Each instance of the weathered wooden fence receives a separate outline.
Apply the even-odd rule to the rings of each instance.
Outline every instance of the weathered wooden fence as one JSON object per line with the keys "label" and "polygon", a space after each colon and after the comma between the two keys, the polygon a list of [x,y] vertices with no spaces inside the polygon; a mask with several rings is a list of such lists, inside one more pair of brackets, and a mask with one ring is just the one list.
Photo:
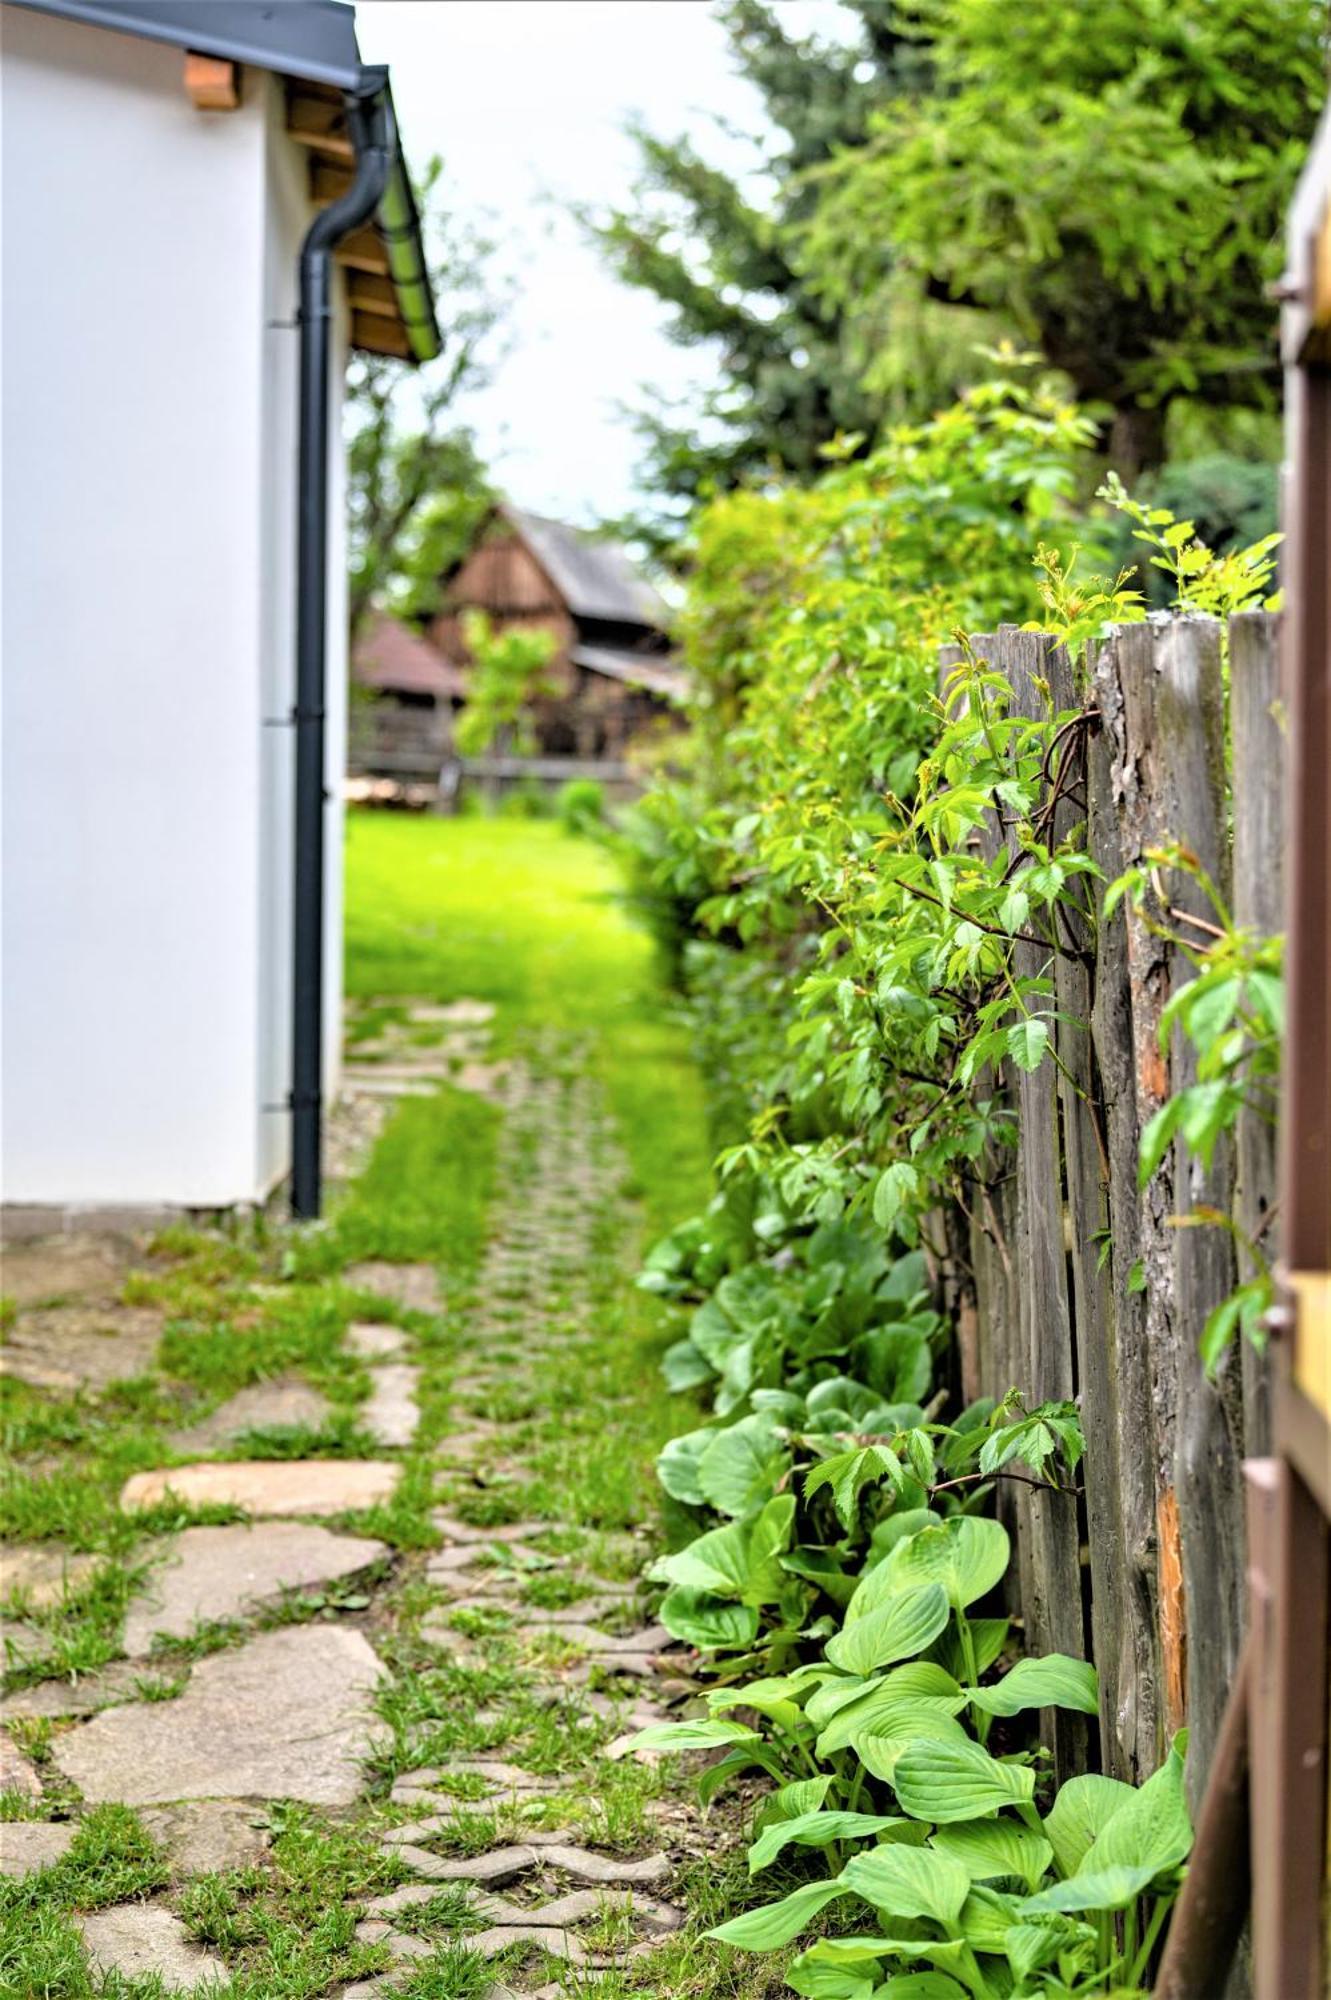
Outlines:
{"label": "weathered wooden fence", "polygon": [[[991,1078],[1016,1115],[1017,1145],[981,1163],[968,1199],[968,1269],[948,1282],[964,1299],[963,1365],[968,1393],[1079,1400],[1087,1441],[1082,1502],[1023,1483],[1002,1489],[1019,1550],[1017,1592],[1030,1646],[1093,1658],[1100,1672],[1102,1769],[1130,1780],[1148,1775],[1179,1726],[1190,1725],[1189,1787],[1199,1798],[1240,1647],[1246,1593],[1241,1458],[1266,1449],[1268,1420],[1261,1358],[1234,1349],[1210,1382],[1198,1351],[1206,1317],[1238,1283],[1235,1240],[1223,1227],[1178,1227],[1178,1214],[1206,1206],[1230,1216],[1269,1252],[1275,1181],[1274,1136],[1264,1119],[1248,1115],[1205,1173],[1179,1142],[1144,1192],[1138,1192],[1138,1149],[1143,1127],[1172,1091],[1194,1080],[1192,1047],[1178,1037],[1162,1052],[1159,1029],[1167,999],[1195,971],[1187,956],[1125,902],[1103,921],[1098,890],[1068,920],[1067,951],[1056,956],[1056,1046],[1061,1065]],[[1247,613],[1230,621],[1228,727],[1220,626],[1206,617],[1169,617],[1118,628],[1075,670],[1051,639],[1011,628],[973,638],[974,650],[1010,680],[1017,715],[1078,711],[1051,761],[1062,770],[1055,834],[1084,823],[1089,851],[1108,881],[1169,841],[1191,849],[1242,923],[1267,934],[1281,928],[1283,753],[1273,616]],[[1191,876],[1164,868],[1156,878],[1173,928],[1204,943],[1213,914]],[[1060,1713],[1046,1718],[1061,1771],[1083,1766],[1086,1723]],[[1041,946],[1017,944],[1020,976],[1049,970]]]}

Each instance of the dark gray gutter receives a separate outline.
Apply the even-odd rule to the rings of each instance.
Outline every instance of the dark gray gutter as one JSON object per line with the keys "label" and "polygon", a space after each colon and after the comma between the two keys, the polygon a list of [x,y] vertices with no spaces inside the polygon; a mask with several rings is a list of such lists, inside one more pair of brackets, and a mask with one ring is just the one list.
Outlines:
{"label": "dark gray gutter", "polygon": [[337,245],[374,215],[389,183],[395,146],[388,95],[381,85],[370,98],[347,97],[348,126],[357,157],[352,185],[313,220],[300,254],[300,346],[296,676],[292,1038],[292,1213],[299,1219],[316,1219],[321,1207],[321,1144],[323,1103],[326,670],[327,578],[332,260]]}

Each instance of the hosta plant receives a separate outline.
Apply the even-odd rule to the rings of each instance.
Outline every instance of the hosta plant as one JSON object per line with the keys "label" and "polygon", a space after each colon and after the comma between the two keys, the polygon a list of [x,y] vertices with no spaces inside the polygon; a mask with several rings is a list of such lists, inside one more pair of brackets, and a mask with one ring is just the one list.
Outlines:
{"label": "hosta plant", "polygon": [[1087,1663],[1059,1655],[1018,1659],[994,1675],[1007,1641],[1007,1621],[974,1613],[1001,1580],[1011,1555],[1005,1530],[994,1520],[962,1514],[902,1533],[862,1577],[821,1657],[782,1674],[712,1693],[706,1717],[644,1731],[638,1742],[657,1749],[719,1748],[726,1754],[703,1777],[704,1798],[744,1771],[763,1770],[777,1782],[758,1812],[748,1861],[754,1875],[821,1854],[826,1873],[720,1926],[713,1935],[747,1951],[785,1950],[835,1911],[854,1928],[811,1941],[788,1970],[792,1990],[816,2000],[984,2000],[1141,1988],[1172,1904],[1192,1838],[1182,1784],[1183,1737],[1141,1790],[1095,1775],[1073,1778],[1048,1799],[1039,1751],[994,1745],[994,1726],[1044,1708],[1096,1712],[1096,1675]]}

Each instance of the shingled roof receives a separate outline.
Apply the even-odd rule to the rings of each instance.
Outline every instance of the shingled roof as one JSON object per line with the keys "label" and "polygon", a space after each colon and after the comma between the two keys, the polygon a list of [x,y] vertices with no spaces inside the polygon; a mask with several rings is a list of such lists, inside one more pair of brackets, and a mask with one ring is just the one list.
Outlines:
{"label": "shingled roof", "polygon": [[466,679],[460,668],[430,641],[386,612],[372,613],[353,650],[353,673],[359,684],[383,692],[433,696],[436,701],[465,698]]}
{"label": "shingled roof", "polygon": [[597,540],[563,523],[505,504],[499,510],[541,565],[575,617],[641,625],[664,631],[669,621],[668,607],[655,589],[640,576],[622,545]]}

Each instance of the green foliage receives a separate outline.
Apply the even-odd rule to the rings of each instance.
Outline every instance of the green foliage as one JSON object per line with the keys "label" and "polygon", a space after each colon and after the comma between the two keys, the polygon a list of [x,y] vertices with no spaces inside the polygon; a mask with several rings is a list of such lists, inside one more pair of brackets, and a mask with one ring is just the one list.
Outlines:
{"label": "green foliage", "polygon": [[502,730],[520,754],[529,738],[525,712],[546,687],[545,671],[556,649],[555,635],[540,626],[528,630],[516,625],[497,631],[485,613],[471,610],[463,620],[463,635],[471,661],[467,703],[455,726],[455,743],[463,756],[478,756],[490,748]]}
{"label": "green foliage", "polygon": [[443,205],[443,162],[434,158],[417,185],[443,347],[440,357],[423,369],[386,357],[354,354],[348,371],[347,418],[350,617],[353,631],[372,602],[381,602],[400,616],[424,619],[438,608],[440,579],[467,551],[494,498],[471,432],[458,420],[457,405],[487,377],[486,348],[505,308],[489,273],[490,244]]}
{"label": "green foliage", "polygon": [[1058,0],[1035,0],[1016,16],[1004,0],[933,0],[910,11],[930,85],[882,103],[870,120],[866,144],[846,150],[819,174],[819,200],[804,226],[804,269],[824,276],[826,297],[861,311],[865,294],[935,298],[996,313],[1064,372],[1078,398],[1112,410],[1111,457],[1129,477],[1164,457],[1164,411],[1175,396],[1274,405],[1279,377],[1265,284],[1279,272],[1284,211],[1324,94],[1324,10],[1313,0],[1107,0],[1070,10]]}
{"label": "green foliage", "polygon": [[[670,540],[685,507],[708,491],[778,467],[805,478],[818,469],[820,449],[838,432],[868,432],[880,422],[885,400],[862,386],[873,329],[850,333],[845,314],[822,299],[798,266],[790,231],[810,202],[801,175],[863,139],[874,105],[908,83],[916,67],[912,43],[872,0],[848,8],[858,19],[844,40],[793,36],[763,0],[727,0],[721,9],[736,68],[758,92],[770,129],[754,150],[756,173],[739,180],[713,164],[686,138],[667,139],[634,127],[642,168],[628,202],[582,216],[616,274],[665,304],[671,337],[682,345],[708,347],[721,358],[725,379],[697,410],[681,412],[657,400],[639,418],[655,532]],[[908,405],[915,414],[928,405],[919,396]]]}
{"label": "green foliage", "polygon": [[[1013,1990],[1053,1996],[1082,1985],[1140,1991],[1193,1839],[1183,1791],[1183,1738],[1141,1790],[1092,1775],[1071,1780],[1048,1799],[1039,1760],[1020,1748],[993,1755],[984,1745],[991,1719],[1056,1707],[1095,1713],[1095,1670],[1063,1656],[1020,1660],[993,1682],[982,1681],[999,1649],[968,1608],[1000,1583],[1009,1558],[1007,1535],[994,1521],[962,1514],[904,1535],[864,1575],[846,1608],[842,1632],[802,1666],[709,1696],[710,1719],[651,1726],[638,1743],[657,1750],[727,1750],[701,1781],[708,1798],[727,1780],[758,1769],[779,1781],[759,1808],[748,1858],[755,1875],[810,1851],[822,1855],[826,1873],[717,1927],[712,1935],[746,1951],[775,1951],[798,1939],[833,1902],[866,1907],[872,1931],[824,1937],[796,1958],[789,1974],[793,1991],[843,2000],[886,1991],[879,1978],[942,1975],[975,2000],[999,2000]],[[968,1659],[971,1681],[959,1681],[943,1660]],[[757,1726],[732,1719],[736,1706],[757,1717]]]}
{"label": "green foliage", "polygon": [[595,779],[570,779],[561,787],[556,800],[556,813],[565,830],[575,835],[601,830],[605,820],[605,806],[604,789]]}

